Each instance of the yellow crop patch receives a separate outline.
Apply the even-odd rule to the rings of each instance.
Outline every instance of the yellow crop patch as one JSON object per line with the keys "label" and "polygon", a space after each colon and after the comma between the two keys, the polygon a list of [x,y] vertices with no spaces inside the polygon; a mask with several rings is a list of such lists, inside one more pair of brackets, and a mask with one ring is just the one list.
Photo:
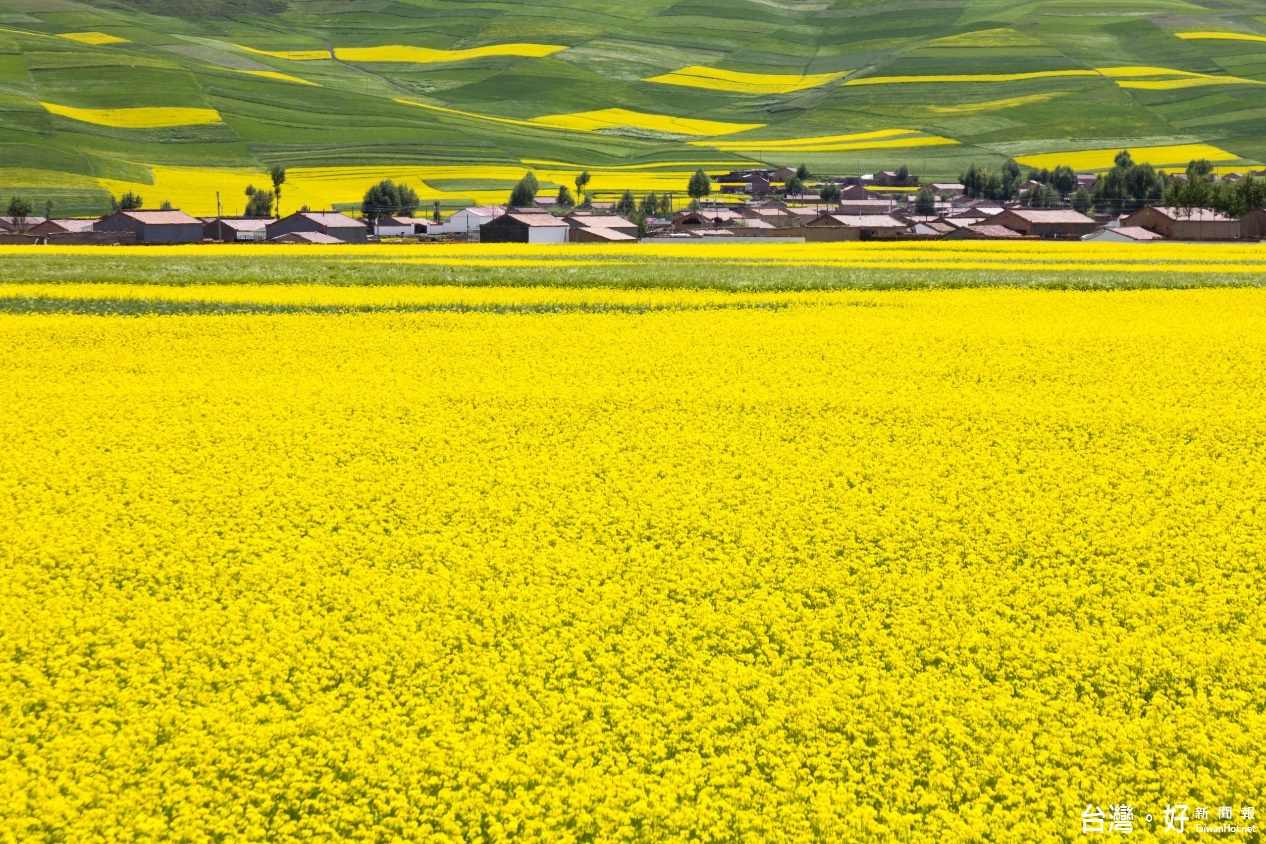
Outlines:
{"label": "yellow crop patch", "polygon": [[[1193,159],[1206,159],[1212,162],[1223,162],[1240,160],[1237,155],[1208,144],[1184,144],[1165,146],[1135,147],[1128,148],[1132,158],[1138,163],[1149,163],[1156,167],[1185,167]],[[1076,169],[1093,170],[1105,170],[1111,168],[1120,148],[1100,149],[1038,154],[1017,157],[1017,163],[1036,168],[1049,168],[1064,164]]]}
{"label": "yellow crop patch", "polygon": [[684,135],[711,136],[720,136],[762,128],[766,124],[756,123],[746,124],[687,118],[646,113],[617,108],[566,114],[550,115],[534,118],[531,122],[569,130],[592,131],[614,128],[629,128]]}
{"label": "yellow crop patch", "polygon": [[1193,78],[1180,78],[1157,80],[1119,80],[1118,85],[1124,89],[1149,90],[1171,90],[1222,85],[1257,85],[1266,84],[1258,81],[1229,76],[1202,76]]}
{"label": "yellow crop patch", "polygon": [[1175,32],[1178,38],[1186,40],[1222,40],[1256,42],[1262,43],[1266,41],[1266,36],[1248,33],[1234,32],[1199,31]]}
{"label": "yellow crop patch", "polygon": [[239,44],[232,44],[238,49],[255,54],[293,61],[305,61],[328,60],[332,59],[331,53],[327,50],[297,50],[275,51],[262,50]]}
{"label": "yellow crop patch", "polygon": [[287,74],[275,71],[253,70],[242,70],[238,72],[262,78],[299,84],[320,87],[317,83]]}
{"label": "yellow crop patch", "polygon": [[80,32],[76,33],[63,33],[59,37],[86,44],[98,46],[125,43],[131,43],[126,39],[100,32]]}
{"label": "yellow crop patch", "polygon": [[[845,291],[771,294],[507,287],[130,286],[0,286],[5,305],[29,296],[332,305],[428,305],[431,312],[100,316],[0,313],[5,402],[0,413],[0,695],[4,782],[0,827],[23,833],[55,827],[63,840],[693,841],[1077,841],[1084,802],[1126,794],[1146,840],[1167,805],[1208,803],[1209,783],[1264,784],[1261,608],[1266,421],[1257,374],[1266,371],[1266,292],[1253,288],[1104,292],[1027,290]],[[259,248],[201,251],[244,256],[243,266],[308,255],[324,277],[340,251]],[[158,249],[50,252],[85,259],[200,254]],[[552,303],[580,306],[524,315],[496,311]],[[1197,765],[1175,745],[1197,747],[1211,765]]]}
{"label": "yellow crop patch", "polygon": [[970,103],[948,106],[928,105],[929,111],[938,114],[965,114],[984,113],[1018,107],[1045,102],[1055,98],[1065,96],[1069,92],[1050,92],[1047,93]]}
{"label": "yellow crop patch", "polygon": [[526,43],[510,43],[465,49],[449,50],[404,46],[391,46],[348,48],[338,48],[334,51],[338,59],[350,62],[379,63],[448,63],[480,58],[502,56],[540,58],[568,49],[563,46]]}
{"label": "yellow crop patch", "polygon": [[216,110],[203,108],[149,107],[106,109],[84,109],[43,102],[42,106],[50,113],[82,122],[117,128],[169,128],[182,126],[215,124],[221,122],[220,115]]}
{"label": "yellow crop patch", "polygon": [[1044,46],[1044,42],[1008,27],[974,31],[932,40],[920,46],[938,48],[989,48],[1035,46]]}
{"label": "yellow crop patch", "polygon": [[1094,77],[1099,75],[1095,70],[1056,70],[1002,74],[953,74],[931,75],[904,75],[864,77],[848,80],[844,86],[856,86],[890,84],[907,84],[930,83],[944,84],[973,83],[995,83],[1024,81],[1040,79],[1078,77]]}
{"label": "yellow crop patch", "polygon": [[802,152],[828,152],[873,149],[927,147],[959,144],[956,140],[935,136],[924,136],[905,130],[886,130],[877,132],[838,136],[827,136],[769,141],[754,140],[748,141],[741,140],[721,142],[690,142],[697,146],[706,146],[723,151],[768,151],[781,153]]}
{"label": "yellow crop patch", "polygon": [[692,66],[644,80],[649,82],[698,88],[743,94],[783,94],[822,86],[845,76],[847,71],[835,73],[802,75],[746,73],[699,66]]}

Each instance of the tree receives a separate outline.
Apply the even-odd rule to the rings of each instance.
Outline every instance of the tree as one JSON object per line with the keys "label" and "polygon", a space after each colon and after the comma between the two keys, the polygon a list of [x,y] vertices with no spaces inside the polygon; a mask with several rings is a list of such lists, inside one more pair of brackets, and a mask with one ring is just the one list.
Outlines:
{"label": "tree", "polygon": [[259,190],[249,185],[245,191],[248,201],[245,211],[245,217],[271,217],[274,200],[273,191]]}
{"label": "tree", "polygon": [[1073,169],[1066,165],[1059,165],[1052,172],[1048,183],[1062,196],[1066,196],[1076,190],[1079,184],[1077,175]]}
{"label": "tree", "polygon": [[280,165],[273,165],[269,171],[269,176],[273,186],[273,192],[277,206],[277,212],[280,217],[280,203],[282,192],[282,185],[287,181],[287,173],[285,168]]}
{"label": "tree", "polygon": [[508,203],[510,207],[526,207],[534,205],[537,191],[539,186],[533,174],[529,171],[517,184],[511,193]]}
{"label": "tree", "polygon": [[805,185],[798,175],[792,175],[786,182],[784,188],[784,195],[787,197],[802,195],[805,189]]}
{"label": "tree", "polygon": [[811,174],[806,164],[802,163],[798,167],[795,174],[796,179],[797,178],[802,182],[811,179]]}
{"label": "tree", "polygon": [[165,200],[160,203],[160,211],[170,211],[174,210],[172,203],[169,200]]}
{"label": "tree", "polygon": [[1122,150],[1115,156],[1114,163],[1114,167],[1125,168],[1131,168],[1134,164],[1131,154],[1128,150]]}
{"label": "tree", "polygon": [[988,175],[988,171],[973,163],[960,177],[960,181],[964,186],[964,193],[971,199],[982,198]]}
{"label": "tree", "polygon": [[578,197],[584,194],[585,190],[591,179],[590,174],[588,170],[584,170],[580,174],[576,176],[574,181]]}
{"label": "tree", "polygon": [[27,217],[31,215],[33,209],[30,201],[24,198],[13,196],[10,201],[7,208],[7,215],[12,218],[14,226],[19,232],[24,232],[26,227],[25,222]]}
{"label": "tree", "polygon": [[632,212],[631,221],[637,225],[639,239],[647,237],[649,232],[648,223],[648,216],[640,210]]}
{"label": "tree", "polygon": [[115,211],[130,211],[139,209],[143,207],[143,200],[141,196],[129,191],[116,199],[112,199],[112,204]]}
{"label": "tree", "polygon": [[839,203],[841,196],[841,190],[836,182],[828,181],[821,185],[819,189],[819,196],[821,201],[829,205],[835,205]]}
{"label": "tree", "polygon": [[910,178],[910,171],[907,165],[903,164],[895,172],[896,179],[899,184],[903,184]]}
{"label": "tree", "polygon": [[1090,193],[1083,187],[1078,187],[1069,200],[1073,209],[1082,214],[1087,214],[1090,210],[1092,206],[1092,201]]}
{"label": "tree", "polygon": [[46,200],[44,208],[44,218],[48,220],[52,219],[53,215],[53,204],[52,200]]}
{"label": "tree", "polygon": [[1187,176],[1189,180],[1196,179],[1211,179],[1214,171],[1212,163],[1206,159],[1197,159],[1189,162],[1186,171]]}
{"label": "tree", "polygon": [[370,188],[363,197],[362,211],[367,217],[374,218],[396,215],[411,217],[421,203],[415,191],[406,184],[397,184],[390,180],[384,180]]}
{"label": "tree", "polygon": [[923,187],[917,193],[915,199],[915,214],[922,216],[930,216],[936,214],[936,199],[934,194],[930,187]]}
{"label": "tree", "polygon": [[626,190],[617,203],[616,207],[616,211],[618,215],[628,218],[636,211],[637,207],[636,201],[630,190]]}
{"label": "tree", "polygon": [[1023,175],[1019,164],[1010,158],[1003,166],[1001,176],[1001,189],[1000,194],[989,198],[1006,201],[1013,199],[1018,195],[1020,188],[1023,183]]}
{"label": "tree", "polygon": [[651,192],[644,197],[640,205],[640,211],[643,216],[648,217],[653,217],[657,212],[659,205],[659,198],[655,192]]}
{"label": "tree", "polygon": [[673,202],[671,194],[665,193],[660,196],[658,214],[663,217],[670,217],[673,213]]}
{"label": "tree", "polygon": [[557,196],[557,205],[562,208],[569,208],[574,207],[575,203],[572,193],[566,185],[560,185]]}
{"label": "tree", "polygon": [[697,201],[711,194],[711,180],[701,167],[691,177],[688,184],[688,193],[693,199]]}
{"label": "tree", "polygon": [[1039,183],[1030,188],[1023,196],[1024,204],[1032,208],[1051,208],[1060,204],[1060,194],[1052,187]]}

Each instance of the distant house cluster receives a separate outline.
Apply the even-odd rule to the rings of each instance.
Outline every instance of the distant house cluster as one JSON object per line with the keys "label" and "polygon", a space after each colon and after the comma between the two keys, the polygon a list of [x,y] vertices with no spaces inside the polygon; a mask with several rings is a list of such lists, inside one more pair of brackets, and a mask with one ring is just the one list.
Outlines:
{"label": "distant house cluster", "polygon": [[[691,208],[662,216],[617,213],[615,203],[591,202],[580,208],[564,209],[547,200],[528,207],[478,206],[464,208],[443,219],[422,219],[409,216],[353,217],[339,211],[300,211],[281,218],[224,217],[196,218],[178,210],[121,210],[94,220],[0,217],[0,242],[79,244],[134,244],[227,243],[359,244],[392,239],[436,239],[491,243],[560,244],[566,243],[617,244],[649,240],[661,242],[814,242],[946,239],[993,240],[1045,239],[1132,243],[1164,241],[1219,241],[1260,240],[1266,237],[1266,209],[1255,209],[1237,218],[1207,208],[1182,208],[1152,204],[1124,214],[1092,216],[1072,208],[1040,208],[970,196],[962,183],[925,182],[903,169],[819,181],[811,194],[790,167],[733,171],[709,177],[719,188],[720,200],[693,202]],[[1093,186],[1096,175],[1076,175],[1078,187]]]}

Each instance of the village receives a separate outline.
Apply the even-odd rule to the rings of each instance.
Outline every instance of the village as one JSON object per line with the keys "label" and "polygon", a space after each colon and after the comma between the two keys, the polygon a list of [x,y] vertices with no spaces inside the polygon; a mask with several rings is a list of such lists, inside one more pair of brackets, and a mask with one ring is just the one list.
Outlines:
{"label": "village", "polygon": [[[0,244],[95,245],[231,243],[347,244],[425,242],[558,244],[571,243],[815,243],[840,241],[1003,240],[1034,239],[1115,243],[1260,241],[1266,234],[1266,208],[1256,199],[1238,215],[1200,205],[1165,203],[1171,193],[1090,203],[1104,175],[1068,173],[1064,191],[1056,191],[1037,172],[1015,185],[1009,199],[989,198],[989,191],[956,182],[924,182],[904,168],[872,174],[820,180],[812,189],[806,185],[804,167],[779,169],[755,168],[705,176],[707,187],[692,190],[688,207],[677,211],[674,196],[651,197],[638,206],[628,191],[620,202],[584,198],[579,205],[532,193],[530,204],[471,206],[444,216],[437,204],[429,217],[387,213],[354,217],[342,211],[302,209],[281,218],[262,216],[195,217],[177,209],[121,208],[101,218],[61,219],[10,213],[0,217]],[[1246,187],[1245,196],[1258,197],[1266,172],[1193,174],[1160,175],[1170,186],[1200,179],[1220,188]]]}

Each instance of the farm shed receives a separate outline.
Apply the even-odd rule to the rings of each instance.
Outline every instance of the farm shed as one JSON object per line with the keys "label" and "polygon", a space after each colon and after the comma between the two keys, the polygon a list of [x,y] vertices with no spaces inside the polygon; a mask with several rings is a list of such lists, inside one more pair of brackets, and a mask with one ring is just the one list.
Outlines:
{"label": "farm shed", "polygon": [[595,227],[578,227],[570,229],[570,242],[577,243],[633,243],[637,241],[637,237],[614,229]]}
{"label": "farm shed", "polygon": [[203,234],[204,239],[220,242],[264,242],[267,238],[267,226],[276,221],[272,218],[214,218],[205,222]]}
{"label": "farm shed", "polygon": [[572,213],[563,218],[574,230],[584,228],[599,228],[619,232],[634,238],[638,237],[638,225],[633,222],[617,215],[599,215],[580,213]]}
{"label": "farm shed", "polygon": [[1148,206],[1124,218],[1122,226],[1142,227],[1172,240],[1197,241],[1225,241],[1241,239],[1240,222],[1217,211],[1206,209],[1183,209],[1171,207]]}
{"label": "farm shed", "polygon": [[521,211],[516,209],[508,212],[482,225],[480,229],[480,241],[488,243],[512,243],[551,244],[566,243],[571,227],[566,221],[544,212]]}
{"label": "farm shed", "polygon": [[991,225],[973,224],[958,227],[942,236],[945,240],[976,240],[999,239],[1017,239],[1023,237],[1017,232],[1002,225]]}
{"label": "farm shed", "polygon": [[694,211],[685,211],[679,212],[673,216],[673,228],[678,231],[689,231],[701,228],[713,228],[740,223],[744,216],[738,212],[728,208],[705,208]]}
{"label": "farm shed", "polygon": [[825,214],[806,224],[804,231],[807,242],[863,240],[891,239],[908,231],[908,225],[886,214],[868,215]]}
{"label": "farm shed", "polygon": [[372,220],[366,219],[364,221],[367,227],[371,229],[373,234],[378,237],[410,237],[416,234],[415,220],[411,217],[395,216],[383,216]]}
{"label": "farm shed", "polygon": [[1108,242],[1115,243],[1159,241],[1164,240],[1163,236],[1141,227],[1124,226],[1106,227],[1082,238],[1083,241],[1092,242]]}
{"label": "farm shed", "polygon": [[287,234],[296,233],[318,233],[327,235],[348,243],[366,243],[368,239],[368,228],[359,221],[337,212],[297,212],[267,226],[267,240],[274,241]]}
{"label": "farm shed", "polygon": [[160,244],[165,243],[200,243],[203,239],[204,223],[196,218],[177,210],[167,211],[118,211],[96,222],[93,229],[98,232],[133,232],[138,243]]}
{"label": "farm shed", "polygon": [[29,233],[37,236],[61,235],[72,233],[79,233],[92,232],[97,221],[93,219],[48,219],[29,229]]}
{"label": "farm shed", "polygon": [[46,222],[46,218],[39,216],[29,216],[21,218],[16,218],[9,216],[0,216],[0,232],[18,232],[27,233],[37,226]]}
{"label": "farm shed", "polygon": [[450,216],[438,229],[430,228],[429,234],[463,234],[472,240],[478,240],[482,226],[506,213],[505,208],[497,206],[475,206],[458,211]]}
{"label": "farm shed", "polygon": [[985,219],[983,225],[1000,225],[1026,236],[1049,238],[1079,238],[1097,230],[1098,224],[1091,218],[1072,209],[1042,209],[1017,208],[1004,210]]}
{"label": "farm shed", "polygon": [[322,245],[342,245],[348,242],[332,235],[319,232],[292,232],[278,236],[272,242],[276,243]]}

